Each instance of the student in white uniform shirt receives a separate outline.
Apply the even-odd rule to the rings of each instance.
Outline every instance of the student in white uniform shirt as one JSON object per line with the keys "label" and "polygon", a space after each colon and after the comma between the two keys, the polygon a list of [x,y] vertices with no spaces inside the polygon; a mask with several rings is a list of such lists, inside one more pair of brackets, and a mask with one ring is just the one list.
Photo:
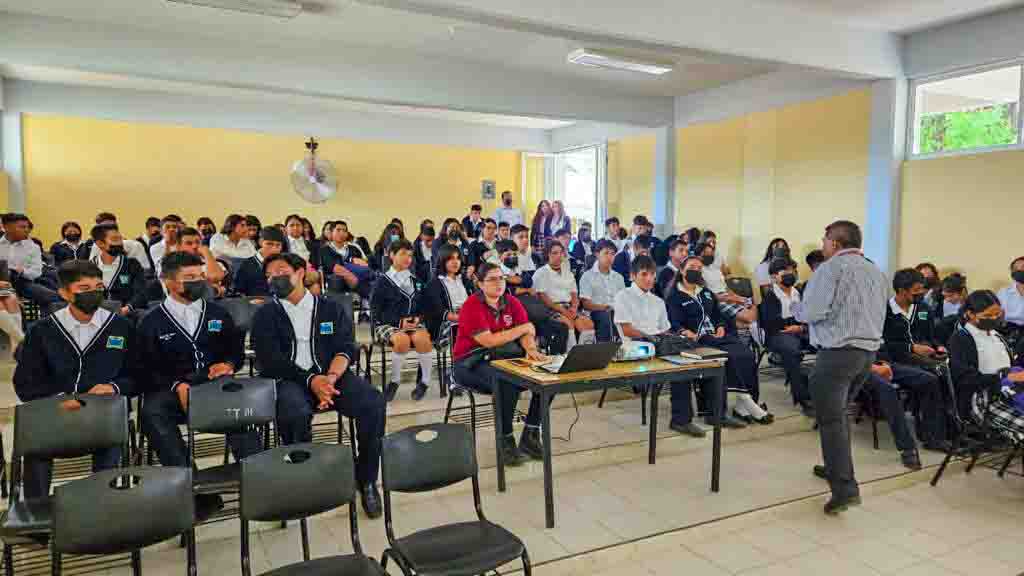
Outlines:
{"label": "student in white uniform shirt", "polygon": [[303,218],[295,213],[287,217],[285,224],[288,243],[288,252],[298,255],[308,262],[310,261],[311,249],[303,235]]}
{"label": "student in white uniform shirt", "polygon": [[[630,287],[622,290],[615,296],[614,303],[615,322],[618,327],[624,342],[628,343],[633,339],[643,339],[669,333],[671,328],[665,302],[653,293],[657,268],[653,258],[641,254],[631,262],[632,283]],[[693,413],[690,382],[671,384],[672,419],[669,426],[672,430],[695,437],[705,437],[705,431],[691,420]]]}
{"label": "student in white uniform shirt", "polygon": [[227,217],[220,233],[214,235],[210,241],[209,247],[215,258],[225,258],[231,261],[243,260],[254,256],[257,248],[249,238],[250,227],[245,217],[238,214],[232,214]]}
{"label": "student in white uniform shirt", "polygon": [[617,251],[622,251],[628,244],[630,240],[626,239],[620,238],[620,220],[616,217],[611,217],[605,220],[606,233],[605,238],[615,244]]}
{"label": "student in white uniform shirt", "polygon": [[23,214],[12,213],[3,215],[2,220],[6,233],[0,240],[0,260],[6,260],[11,280],[11,286],[18,294],[35,302],[44,310],[54,303],[62,300],[55,290],[43,283],[48,280],[43,274],[43,263],[41,249],[29,237],[29,219]]}
{"label": "student in white uniform shirt", "polygon": [[1024,257],[1018,257],[1012,262],[1010,267],[1013,284],[1000,290],[997,295],[1004,314],[1005,325],[1004,334],[1011,336],[1016,336],[1024,330]]}
{"label": "student in white uniform shirt", "polygon": [[597,259],[593,267],[585,272],[580,279],[580,293],[581,305],[595,326],[597,342],[609,342],[614,340],[615,330],[612,316],[616,295],[626,288],[624,278],[610,267],[617,251],[615,245],[606,239],[601,239],[594,247]]}
{"label": "student in white uniform shirt", "polygon": [[533,274],[533,286],[542,302],[549,310],[553,319],[567,328],[567,350],[576,345],[576,330],[580,332],[580,343],[594,342],[594,323],[579,313],[579,299],[577,286],[563,245],[556,241],[550,240],[545,251],[547,263]]}
{"label": "student in white uniform shirt", "polygon": [[764,258],[758,265],[755,270],[754,276],[757,284],[763,292],[771,288],[773,284],[773,279],[770,270],[771,263],[775,259],[791,259],[790,247],[784,238],[779,237],[772,239],[767,248]]}
{"label": "student in white uniform shirt", "polygon": [[[143,269],[147,271],[153,268],[149,258],[149,246],[142,243],[125,237],[124,242],[125,250],[128,257],[139,262]],[[117,220],[114,214],[107,212],[102,212],[95,217],[95,225],[111,224],[117,226]],[[93,261],[99,254],[99,250],[94,244],[90,242],[90,248],[88,259]]]}
{"label": "student in white uniform shirt", "polygon": [[161,223],[161,233],[162,239],[149,247],[149,253],[155,267],[156,275],[160,276],[160,262],[165,255],[174,249],[178,242],[180,232],[184,225],[178,216],[170,215],[164,218]]}
{"label": "student in white uniform shirt", "polygon": [[502,193],[501,198],[502,205],[494,211],[493,219],[498,223],[507,223],[510,227],[519,224],[523,224],[523,215],[521,211],[512,207],[512,192],[507,190]]}

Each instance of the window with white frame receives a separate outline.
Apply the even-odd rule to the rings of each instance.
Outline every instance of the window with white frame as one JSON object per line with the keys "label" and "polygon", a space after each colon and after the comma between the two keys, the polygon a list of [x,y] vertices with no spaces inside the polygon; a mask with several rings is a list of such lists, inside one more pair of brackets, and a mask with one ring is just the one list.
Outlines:
{"label": "window with white frame", "polygon": [[980,71],[920,81],[913,84],[912,148],[915,155],[927,155],[1021,145],[1021,121],[1022,65],[1016,64]]}

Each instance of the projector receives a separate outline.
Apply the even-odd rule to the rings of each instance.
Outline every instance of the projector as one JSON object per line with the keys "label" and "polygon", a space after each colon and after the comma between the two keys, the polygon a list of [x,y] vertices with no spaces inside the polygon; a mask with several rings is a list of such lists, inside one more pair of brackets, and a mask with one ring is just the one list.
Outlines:
{"label": "projector", "polygon": [[636,341],[624,342],[619,348],[614,358],[614,361],[621,362],[647,360],[655,357],[655,346],[652,342]]}

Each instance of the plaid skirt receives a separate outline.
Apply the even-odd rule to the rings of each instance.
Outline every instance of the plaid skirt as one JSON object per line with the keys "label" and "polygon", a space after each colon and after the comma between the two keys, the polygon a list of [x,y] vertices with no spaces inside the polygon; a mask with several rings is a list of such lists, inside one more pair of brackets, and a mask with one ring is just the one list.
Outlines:
{"label": "plaid skirt", "polygon": [[989,425],[994,429],[1016,443],[1024,443],[1024,414],[1014,406],[1001,394],[990,395],[986,392],[978,392],[973,396],[972,413],[976,421],[980,424],[984,421],[986,398],[991,398],[989,405]]}
{"label": "plaid skirt", "polygon": [[[390,345],[392,335],[397,332],[403,332],[398,327],[385,324],[379,324],[375,331],[375,338],[380,344]],[[416,326],[416,329],[426,329],[421,323]]]}

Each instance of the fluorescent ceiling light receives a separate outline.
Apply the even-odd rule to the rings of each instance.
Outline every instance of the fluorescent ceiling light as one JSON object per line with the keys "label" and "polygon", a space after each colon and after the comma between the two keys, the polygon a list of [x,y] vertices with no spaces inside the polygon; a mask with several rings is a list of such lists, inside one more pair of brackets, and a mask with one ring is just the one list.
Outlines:
{"label": "fluorescent ceiling light", "polygon": [[194,5],[218,9],[250,13],[281,18],[293,18],[303,11],[302,3],[292,0],[166,0],[171,2]]}
{"label": "fluorescent ceiling light", "polygon": [[591,67],[623,70],[658,75],[665,74],[673,70],[672,64],[667,64],[641,60],[635,57],[619,55],[585,48],[581,48],[572,52],[568,55],[568,62]]}

